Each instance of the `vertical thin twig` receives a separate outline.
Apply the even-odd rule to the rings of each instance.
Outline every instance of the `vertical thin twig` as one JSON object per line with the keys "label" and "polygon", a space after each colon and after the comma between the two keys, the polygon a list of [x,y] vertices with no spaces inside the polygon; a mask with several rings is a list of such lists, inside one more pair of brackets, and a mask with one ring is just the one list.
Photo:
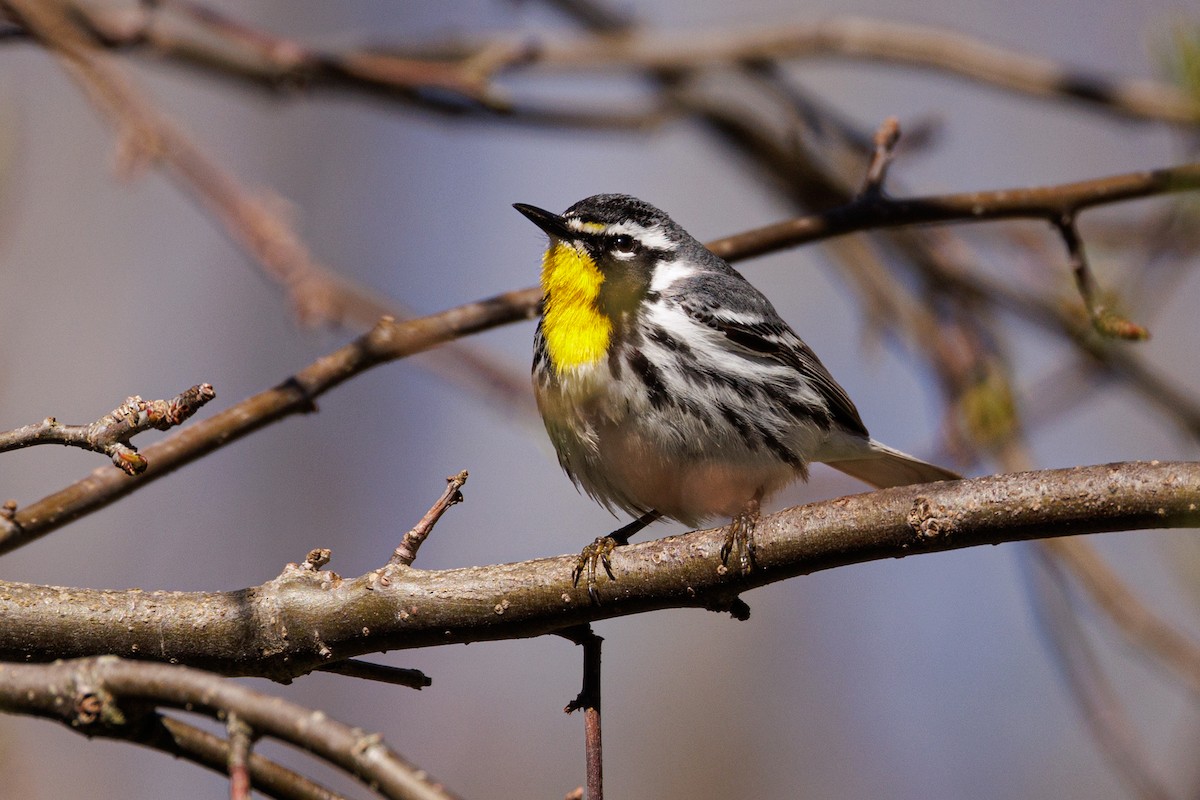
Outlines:
{"label": "vertical thin twig", "polygon": [[860,197],[879,197],[883,192],[883,187],[889,168],[894,156],[894,151],[900,137],[900,126],[897,117],[887,117],[875,134],[873,154],[863,183],[860,189]]}
{"label": "vertical thin twig", "polygon": [[229,713],[226,722],[229,745],[227,765],[230,782],[230,800],[251,800],[251,782],[249,766],[249,760],[254,731],[237,714]]}
{"label": "vertical thin twig", "polygon": [[586,787],[586,800],[603,800],[602,771],[601,706],[601,651],[602,637],[596,636],[589,626],[585,625],[561,632],[562,635],[583,648],[583,679],[580,694],[563,709],[567,713],[583,709],[585,730]]}

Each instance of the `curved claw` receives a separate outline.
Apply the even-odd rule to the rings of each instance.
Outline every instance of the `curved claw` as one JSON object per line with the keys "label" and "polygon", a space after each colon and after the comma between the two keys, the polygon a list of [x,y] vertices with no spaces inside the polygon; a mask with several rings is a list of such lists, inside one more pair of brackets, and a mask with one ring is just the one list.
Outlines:
{"label": "curved claw", "polygon": [[572,572],[573,585],[577,586],[582,575],[586,572],[587,578],[586,586],[590,598],[594,604],[600,604],[596,588],[597,562],[601,565],[610,580],[616,580],[612,569],[610,555],[619,544],[611,535],[598,537],[592,544],[584,547]]}
{"label": "curved claw", "polygon": [[754,540],[754,533],[761,515],[756,502],[753,506],[734,516],[727,530],[725,540],[721,546],[720,553],[723,564],[728,564],[729,556],[736,551],[738,555],[738,564],[742,574],[750,573],[756,562],[756,550]]}

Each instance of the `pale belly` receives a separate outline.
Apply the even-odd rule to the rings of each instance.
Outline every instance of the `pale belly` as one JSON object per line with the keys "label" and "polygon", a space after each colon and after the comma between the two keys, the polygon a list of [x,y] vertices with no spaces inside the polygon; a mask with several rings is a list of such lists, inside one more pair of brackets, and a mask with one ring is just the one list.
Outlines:
{"label": "pale belly", "polygon": [[[538,403],[562,466],[582,490],[612,510],[620,509],[637,516],[651,509],[692,526],[713,517],[729,519],[743,510],[753,501],[763,499],[804,475],[804,469],[784,463],[765,448],[748,446],[740,432],[721,417],[696,418],[673,408],[652,408],[641,393],[619,394],[620,387],[602,379],[606,376],[582,374],[564,385],[535,387]],[[792,433],[808,436],[812,432],[801,430]]]}

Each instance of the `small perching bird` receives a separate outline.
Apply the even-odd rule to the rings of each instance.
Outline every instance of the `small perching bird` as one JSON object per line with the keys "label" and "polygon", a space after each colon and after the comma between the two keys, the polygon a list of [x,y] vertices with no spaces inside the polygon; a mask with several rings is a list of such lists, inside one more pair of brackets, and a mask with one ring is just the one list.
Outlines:
{"label": "small perching bird", "polygon": [[737,549],[743,570],[753,564],[753,534],[763,499],[797,479],[807,479],[807,463],[819,460],[879,488],[957,479],[957,474],[873,441],[851,400],[805,343],[787,325],[762,293],[659,209],[628,195],[602,194],[583,199],[559,215],[523,203],[513,206],[550,236],[541,271],[544,309],[534,338],[533,381],[537,404],[561,465],[575,484],[611,511],[621,510],[639,517],[634,523],[584,549],[575,578],[587,564],[589,589],[593,588],[597,558],[606,566],[612,548],[655,519],[668,516],[692,527],[713,516],[732,518],[722,557]]}

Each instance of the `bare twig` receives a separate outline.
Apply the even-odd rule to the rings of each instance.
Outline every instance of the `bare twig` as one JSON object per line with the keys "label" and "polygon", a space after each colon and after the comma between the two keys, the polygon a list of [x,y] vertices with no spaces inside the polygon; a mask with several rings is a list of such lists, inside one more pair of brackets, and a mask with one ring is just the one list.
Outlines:
{"label": "bare twig", "polygon": [[862,197],[877,198],[883,193],[887,172],[892,160],[895,148],[900,136],[900,126],[897,118],[889,117],[882,123],[875,136],[872,158],[859,193]]}
{"label": "bare twig", "polygon": [[315,398],[363,371],[381,363],[411,355],[466,334],[531,316],[536,311],[540,290],[534,289],[500,295],[430,316],[402,322],[386,319],[354,342],[317,361],[273,389],[266,390],[198,424],[180,430],[180,434],[144,448],[143,454],[150,465],[136,483],[123,476],[99,470],[65,489],[16,511],[6,529],[0,530],[0,554],[25,545],[73,519],[107,505],[135,490],[140,482],[155,480],[203,455],[291,414],[311,412]]}
{"label": "bare twig", "polygon": [[616,69],[663,72],[764,61],[779,61],[818,56],[837,56],[913,66],[953,74],[988,85],[1051,99],[1069,98],[1100,109],[1131,116],[1193,126],[1200,117],[1196,102],[1179,88],[1155,81],[1114,79],[1073,69],[1032,54],[1010,50],[943,28],[856,17],[836,17],[818,21],[747,31],[712,30],[671,36],[645,30],[629,32],[619,37],[590,36],[576,39],[541,40],[529,68],[583,70]]}
{"label": "bare twig", "polygon": [[1181,683],[1200,697],[1200,647],[1185,634],[1169,624],[1139,598],[1087,542],[1064,540],[1042,541],[1041,549],[1074,577],[1094,602],[1138,651],[1163,664]]}
{"label": "bare twig", "polygon": [[[155,593],[79,590],[0,582],[0,659],[47,660],[108,652],[130,657],[165,659],[230,675],[250,674],[286,680],[338,661],[382,650],[543,635],[588,622],[675,606],[728,609],[738,593],[792,576],[867,561],[984,544],[1096,532],[1200,525],[1200,462],[1132,463],[1000,475],[963,481],[893,489],[797,507],[763,519],[756,533],[757,569],[747,574],[720,569],[724,530],[701,531],[617,548],[612,557],[617,581],[598,581],[599,605],[589,602],[586,588],[574,586],[570,576],[577,554],[506,565],[434,571],[409,568],[382,575],[378,569],[351,580],[294,566],[264,585],[231,593]],[[320,631],[319,637],[287,635],[295,631]]]}
{"label": "bare twig", "polygon": [[[1113,78],[1074,69],[1030,53],[1010,50],[948,29],[857,17],[836,17],[761,30],[703,31],[679,35],[635,29],[627,22],[591,8],[571,12],[600,34],[566,39],[540,36],[536,43],[498,39],[469,46],[448,46],[439,57],[405,56],[378,48],[357,48],[338,52],[319,49],[235,22],[210,8],[190,2],[155,3],[156,9],[123,7],[115,9],[83,3],[76,4],[108,47],[148,47],[159,57],[271,87],[348,87],[383,93],[400,100],[421,102],[431,109],[513,113],[513,104],[490,84],[496,76],[527,70],[600,70],[675,71],[704,67],[831,56],[899,64],[953,74],[988,85],[1050,99],[1068,98],[1095,108],[1135,118],[1190,125],[1200,118],[1195,102],[1182,89],[1157,81]],[[451,93],[459,98],[453,105],[437,101],[438,94]]]}
{"label": "bare twig", "polygon": [[416,525],[406,533],[388,562],[389,566],[410,566],[415,561],[418,550],[442,516],[451,506],[463,501],[463,496],[460,490],[467,480],[468,472],[464,470],[446,479],[447,486],[444,492]]}
{"label": "bare twig", "polygon": [[1087,260],[1082,241],[1077,229],[1073,213],[1068,213],[1055,223],[1067,249],[1070,267],[1090,321],[1094,328],[1103,335],[1128,340],[1146,340],[1150,334],[1146,328],[1125,318],[1106,306],[1099,298],[1095,279]]}
{"label": "bare twig", "polygon": [[144,705],[175,707],[216,717],[233,713],[260,736],[268,736],[299,747],[351,775],[388,797],[400,800],[450,800],[451,794],[387,747],[378,734],[369,735],[334,720],[322,712],[309,710],[284,700],[257,692],[206,672],[172,665],[131,662],[109,656],[39,665],[0,663],[0,706],[4,711],[30,714],[55,719],[93,734],[137,739],[131,730],[141,719],[133,710]]}
{"label": "bare twig", "polygon": [[349,319],[365,320],[367,325],[391,310],[370,291],[357,287],[315,260],[283,213],[286,204],[276,196],[248,191],[234,175],[219,165],[169,119],[153,107],[109,55],[99,50],[68,15],[65,4],[22,0],[2,0],[0,7],[7,7],[46,47],[60,56],[63,65],[121,137],[122,159],[127,168],[149,164],[158,165],[222,224],[229,235],[252,255],[270,278],[286,290],[301,320],[340,322]]}
{"label": "bare twig", "polygon": [[[148,712],[142,717],[141,724],[120,732],[122,738],[176,757],[185,759],[219,773],[226,773],[230,749],[229,742],[173,717]],[[261,793],[282,800],[347,800],[341,795],[337,794],[305,777],[255,753],[250,753],[248,766],[253,786]],[[89,735],[104,735],[89,729]]]}
{"label": "bare twig", "polygon": [[873,199],[868,202],[854,201],[830,211],[802,216],[710,242],[706,245],[723,258],[746,258],[813,241],[865,230],[935,223],[985,221],[1007,219],[1043,219],[1055,226],[1062,218],[1090,208],[1151,196],[1200,189],[1200,163],[1190,163],[1174,167],[1115,175],[1102,178],[1052,186],[972,192],[920,197]]}
{"label": "bare twig", "polygon": [[[145,449],[143,455],[155,463],[141,478],[145,483],[285,416],[310,411],[314,399],[361,371],[393,359],[402,358],[469,334],[534,317],[542,294],[536,286],[460,306],[430,316],[398,322],[386,320],[357,341],[314,363],[277,387],[261,393]],[[737,261],[820,239],[873,228],[924,223],[1026,217],[1054,219],[1064,212],[1163,193],[1200,188],[1200,163],[1042,188],[968,193],[902,200],[887,198],[865,205],[855,204],[801,217],[709,242],[707,247],[728,260]],[[1200,408],[1129,352],[1102,348],[1081,338],[1071,319],[1045,299],[1022,294],[980,277],[941,273],[939,280],[1018,314],[1055,332],[1066,333],[1104,366],[1124,376],[1154,402],[1174,414],[1186,414],[1188,428],[1200,433]],[[0,553],[10,551],[74,519],[117,500],[140,485],[117,480],[121,477],[94,473],[87,478],[16,513],[7,527],[0,525]]]}
{"label": "bare twig", "polygon": [[229,748],[227,765],[230,782],[230,800],[250,800],[251,788],[251,778],[249,768],[249,758],[254,737],[254,730],[241,719],[237,712],[229,712],[225,719]]}
{"label": "bare twig", "polygon": [[64,425],[51,416],[38,423],[0,433],[0,452],[46,444],[73,446],[108,455],[116,466],[130,476],[146,471],[148,462],[129,442],[132,437],[150,429],[167,430],[184,422],[215,396],[214,388],[208,383],[194,386],[171,399],[146,401],[139,396],[131,396],[121,405],[96,421],[86,425]]}
{"label": "bare twig", "polygon": [[580,710],[584,711],[586,782],[586,799],[591,800],[603,800],[603,771],[601,715],[601,653],[603,639],[595,634],[588,624],[561,632],[563,636],[583,648],[582,688],[578,696],[564,708],[567,714]]}
{"label": "bare twig", "polygon": [[[121,68],[74,24],[83,17],[66,15],[66,5],[20,0],[4,1],[0,8],[9,7],[48,48],[62,56],[63,63],[121,138],[122,159],[128,169],[149,165],[158,166],[219,222],[228,235],[247,252],[266,277],[284,290],[298,319],[305,324],[329,324],[363,331],[386,314],[400,319],[412,316],[409,309],[349,280],[315,258],[287,216],[288,202],[267,190],[248,188],[154,106],[137,88]],[[475,388],[502,400],[493,405],[503,408],[528,408],[527,384],[496,365],[496,359],[462,346],[454,346],[453,357],[430,362],[429,369],[452,378],[465,378]],[[238,41],[254,41],[279,58],[290,59],[294,49],[266,39],[218,16],[203,7],[184,3],[187,13],[206,20]],[[145,8],[133,13],[149,13]]]}
{"label": "bare twig", "polygon": [[419,690],[432,684],[431,679],[418,669],[400,668],[353,659],[324,666],[319,670],[345,676],[403,686]]}

